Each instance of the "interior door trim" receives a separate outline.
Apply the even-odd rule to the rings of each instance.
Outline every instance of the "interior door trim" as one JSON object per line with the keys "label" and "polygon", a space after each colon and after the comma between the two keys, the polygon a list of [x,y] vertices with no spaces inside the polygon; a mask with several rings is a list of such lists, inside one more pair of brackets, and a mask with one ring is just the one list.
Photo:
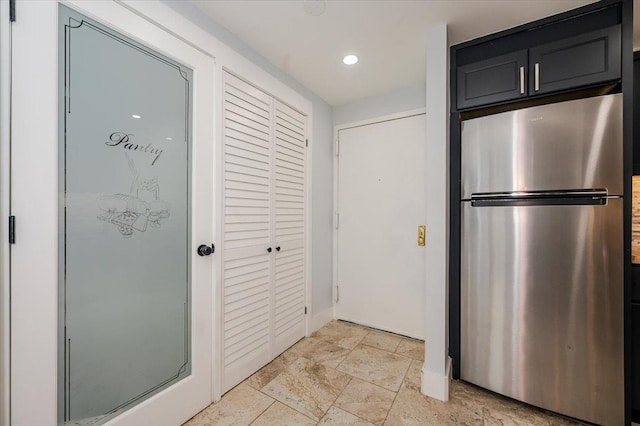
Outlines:
{"label": "interior door trim", "polygon": [[11,131],[10,127],[11,83],[11,24],[9,20],[9,2],[0,2],[0,94],[3,94],[0,98],[0,426],[8,426],[10,421],[10,280],[10,267],[8,235],[8,218],[10,214],[10,171]]}

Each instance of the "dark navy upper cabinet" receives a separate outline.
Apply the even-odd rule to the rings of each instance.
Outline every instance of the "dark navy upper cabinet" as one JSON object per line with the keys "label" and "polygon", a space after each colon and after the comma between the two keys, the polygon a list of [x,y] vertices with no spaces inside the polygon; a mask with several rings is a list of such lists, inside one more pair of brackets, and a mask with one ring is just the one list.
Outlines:
{"label": "dark navy upper cabinet", "polygon": [[[461,110],[498,104],[614,82],[621,80],[621,24],[609,25],[576,33],[579,23],[575,22],[569,35],[560,36],[563,32],[562,27],[545,34],[545,38],[540,37],[528,39],[529,33],[516,34],[467,48],[457,53],[456,84],[456,96],[454,109]],[[549,40],[548,34],[559,36]],[[589,21],[592,28],[597,25]]]}
{"label": "dark navy upper cabinet", "polygon": [[606,28],[534,47],[529,50],[529,71],[528,75],[530,91],[530,95],[541,94],[586,86],[621,79],[621,29],[619,25]]}
{"label": "dark navy upper cabinet", "polygon": [[458,108],[465,108],[515,99],[527,96],[527,81],[526,77],[527,63],[527,49],[515,52],[457,67],[457,102]]}

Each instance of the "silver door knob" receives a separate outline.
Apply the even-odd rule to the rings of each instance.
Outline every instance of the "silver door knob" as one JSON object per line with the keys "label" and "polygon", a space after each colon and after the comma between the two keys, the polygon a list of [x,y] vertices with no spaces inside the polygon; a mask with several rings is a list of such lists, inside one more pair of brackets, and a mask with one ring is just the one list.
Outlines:
{"label": "silver door knob", "polygon": [[215,250],[215,248],[214,244],[211,244],[211,246],[206,245],[202,244],[204,245],[200,245],[197,249],[197,254],[200,256],[208,256],[212,254]]}

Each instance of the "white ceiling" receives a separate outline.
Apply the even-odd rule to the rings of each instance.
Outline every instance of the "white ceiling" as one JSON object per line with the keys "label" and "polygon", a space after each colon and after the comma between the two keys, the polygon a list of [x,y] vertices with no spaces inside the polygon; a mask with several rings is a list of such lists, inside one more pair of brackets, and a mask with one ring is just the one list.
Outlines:
{"label": "white ceiling", "polygon": [[[594,2],[594,0],[425,0],[421,1],[385,0],[372,1],[366,0],[219,0],[215,1],[191,0],[192,4],[233,33],[245,43],[329,103],[335,106],[425,81],[425,49],[428,30],[437,24],[447,23],[449,27],[449,42],[455,44]],[[360,63],[350,67],[341,63],[342,57],[349,52],[360,56]],[[325,8],[321,15],[313,16],[305,12],[305,8],[315,10],[324,4]]]}

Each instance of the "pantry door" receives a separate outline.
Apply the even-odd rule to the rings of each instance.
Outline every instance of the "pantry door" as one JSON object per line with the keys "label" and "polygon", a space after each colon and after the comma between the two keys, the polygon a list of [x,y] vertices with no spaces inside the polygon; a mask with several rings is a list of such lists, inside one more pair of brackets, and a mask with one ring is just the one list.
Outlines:
{"label": "pantry door", "polygon": [[12,25],[12,151],[11,214],[15,216],[15,243],[11,247],[11,418],[13,426],[54,425],[180,425],[212,401],[212,313],[213,259],[208,252],[214,239],[213,226],[214,125],[213,121],[214,59],[126,8],[122,3],[109,1],[32,2],[22,1],[16,3],[16,20]]}
{"label": "pantry door", "polygon": [[424,340],[425,247],[418,245],[418,226],[426,223],[426,186],[424,168],[424,156],[426,141],[426,122],[424,113],[412,113],[407,116],[344,128],[338,131],[338,175],[337,282],[335,311],[337,318]]}

